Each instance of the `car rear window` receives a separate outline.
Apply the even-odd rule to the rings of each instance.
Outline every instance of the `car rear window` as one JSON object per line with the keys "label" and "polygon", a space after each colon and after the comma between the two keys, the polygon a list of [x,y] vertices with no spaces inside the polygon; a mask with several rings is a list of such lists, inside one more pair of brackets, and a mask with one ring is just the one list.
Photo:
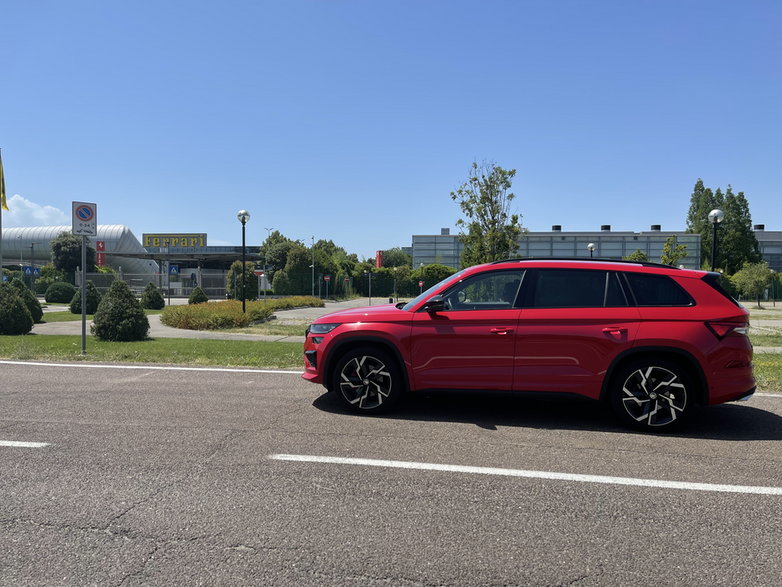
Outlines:
{"label": "car rear window", "polygon": [[545,308],[614,307],[628,305],[624,293],[614,272],[577,269],[541,269],[536,271],[536,277],[529,296],[525,301],[526,307]]}
{"label": "car rear window", "polygon": [[686,291],[668,276],[651,274],[626,272],[624,274],[629,284],[636,302],[638,306],[686,306],[693,305],[693,300]]}

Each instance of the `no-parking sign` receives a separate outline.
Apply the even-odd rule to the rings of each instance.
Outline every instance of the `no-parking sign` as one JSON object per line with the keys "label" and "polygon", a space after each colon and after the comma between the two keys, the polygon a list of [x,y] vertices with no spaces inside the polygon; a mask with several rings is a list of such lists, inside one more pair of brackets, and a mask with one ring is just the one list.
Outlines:
{"label": "no-parking sign", "polygon": [[72,234],[80,236],[97,236],[97,219],[96,208],[96,203],[72,202]]}

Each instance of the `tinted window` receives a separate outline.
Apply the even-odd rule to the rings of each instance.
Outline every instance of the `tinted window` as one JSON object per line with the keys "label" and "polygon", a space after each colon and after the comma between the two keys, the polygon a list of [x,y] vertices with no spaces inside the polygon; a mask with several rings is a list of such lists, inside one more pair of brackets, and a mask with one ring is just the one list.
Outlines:
{"label": "tinted window", "polygon": [[687,306],[693,303],[691,298],[674,280],[667,276],[637,273],[624,273],[629,283],[638,306]]}
{"label": "tinted window", "polygon": [[535,284],[530,296],[529,307],[552,308],[567,307],[571,308],[584,307],[628,306],[622,289],[615,274],[610,272],[575,269],[541,269],[536,272]]}
{"label": "tinted window", "polygon": [[447,310],[509,309],[514,308],[524,273],[523,271],[495,271],[474,276],[459,283],[447,291],[444,295]]}

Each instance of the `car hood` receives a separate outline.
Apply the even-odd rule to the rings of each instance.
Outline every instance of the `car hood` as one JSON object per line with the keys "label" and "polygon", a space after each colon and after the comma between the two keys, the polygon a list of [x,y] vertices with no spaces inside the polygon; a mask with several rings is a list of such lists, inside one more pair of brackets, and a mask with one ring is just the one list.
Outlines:
{"label": "car hood", "polygon": [[410,313],[398,308],[393,304],[383,304],[383,305],[352,308],[339,311],[324,315],[315,320],[316,323],[345,323],[410,319]]}

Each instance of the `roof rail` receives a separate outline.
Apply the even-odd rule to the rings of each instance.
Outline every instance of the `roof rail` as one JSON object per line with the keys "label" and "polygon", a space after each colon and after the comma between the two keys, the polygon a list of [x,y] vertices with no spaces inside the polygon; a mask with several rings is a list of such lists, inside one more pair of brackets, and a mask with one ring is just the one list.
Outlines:
{"label": "roof rail", "polygon": [[569,261],[592,262],[603,262],[631,264],[649,267],[657,267],[671,269],[680,269],[679,267],[653,262],[611,258],[572,257],[522,257],[520,258],[512,258],[493,262],[492,264],[496,264],[510,262],[533,261]]}

